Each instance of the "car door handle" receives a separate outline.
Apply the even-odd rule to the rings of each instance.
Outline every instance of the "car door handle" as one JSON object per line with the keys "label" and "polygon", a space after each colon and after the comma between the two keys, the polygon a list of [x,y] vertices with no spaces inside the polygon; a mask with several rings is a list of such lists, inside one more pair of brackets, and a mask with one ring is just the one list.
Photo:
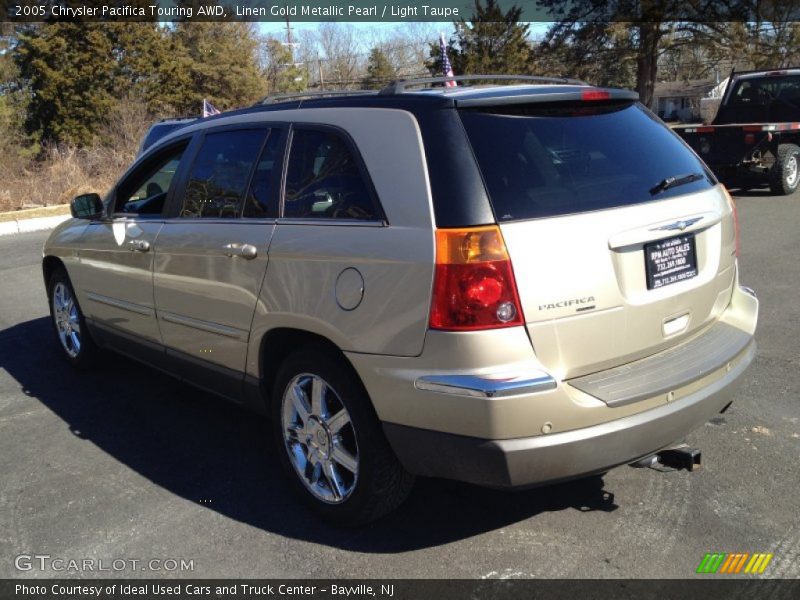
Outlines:
{"label": "car door handle", "polygon": [[149,251],[151,246],[149,242],[145,240],[134,240],[129,242],[129,247],[131,251],[145,252]]}
{"label": "car door handle", "polygon": [[223,250],[226,256],[233,257],[240,257],[249,260],[255,258],[257,255],[257,249],[253,244],[229,243],[223,246]]}

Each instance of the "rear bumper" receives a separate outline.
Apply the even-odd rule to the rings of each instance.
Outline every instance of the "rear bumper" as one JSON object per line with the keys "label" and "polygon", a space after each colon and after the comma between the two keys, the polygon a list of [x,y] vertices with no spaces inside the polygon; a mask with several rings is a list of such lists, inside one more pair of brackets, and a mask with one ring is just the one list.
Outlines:
{"label": "rear bumper", "polygon": [[671,445],[724,409],[731,401],[735,385],[754,358],[755,342],[751,339],[744,349],[728,363],[722,376],[679,399],[639,413],[593,426],[564,432],[517,439],[491,440],[434,431],[384,422],[384,430],[401,463],[411,472],[419,475],[452,479],[497,488],[523,487],[570,479],[605,471],[616,466],[629,463]]}

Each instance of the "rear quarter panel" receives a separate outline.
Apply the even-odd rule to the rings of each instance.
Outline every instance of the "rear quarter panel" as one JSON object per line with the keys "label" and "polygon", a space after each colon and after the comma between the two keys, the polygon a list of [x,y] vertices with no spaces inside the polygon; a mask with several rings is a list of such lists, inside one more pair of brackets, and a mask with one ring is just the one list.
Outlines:
{"label": "rear quarter panel", "polygon": [[[260,340],[271,329],[285,327],[301,329],[322,335],[346,351],[403,356],[418,356],[422,351],[427,326],[434,267],[434,238],[431,196],[421,135],[416,121],[411,114],[401,110],[340,108],[266,113],[264,118],[336,126],[347,132],[358,148],[386,216],[387,224],[347,224],[343,222],[316,220],[279,220],[269,250],[269,264],[254,316],[248,358],[248,373],[258,375]],[[355,309],[343,310],[336,301],[337,278],[347,268],[357,269],[363,279],[363,298]]]}

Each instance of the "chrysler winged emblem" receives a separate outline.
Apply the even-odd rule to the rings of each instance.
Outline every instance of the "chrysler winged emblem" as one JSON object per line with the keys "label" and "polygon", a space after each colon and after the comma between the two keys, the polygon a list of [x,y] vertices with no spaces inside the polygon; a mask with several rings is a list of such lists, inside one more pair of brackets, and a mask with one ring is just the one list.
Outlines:
{"label": "chrysler winged emblem", "polygon": [[649,231],[667,230],[665,231],[676,230],[684,231],[686,228],[703,219],[701,215],[700,217],[690,218],[692,219],[679,220],[673,223],[651,229]]}

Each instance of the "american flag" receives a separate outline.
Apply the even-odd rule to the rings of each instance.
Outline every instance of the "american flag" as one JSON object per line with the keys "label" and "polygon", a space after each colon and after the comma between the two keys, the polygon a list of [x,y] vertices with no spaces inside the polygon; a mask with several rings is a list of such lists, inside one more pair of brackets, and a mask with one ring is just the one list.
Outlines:
{"label": "american flag", "polygon": [[215,115],[220,114],[220,111],[214,107],[211,103],[204,99],[203,98],[202,107],[202,114],[203,118],[209,117]]}
{"label": "american flag", "polygon": [[[440,48],[443,72],[445,77],[454,77],[453,70],[447,54],[444,34],[440,32]],[[445,81],[445,87],[457,87],[457,83],[454,81]]]}

